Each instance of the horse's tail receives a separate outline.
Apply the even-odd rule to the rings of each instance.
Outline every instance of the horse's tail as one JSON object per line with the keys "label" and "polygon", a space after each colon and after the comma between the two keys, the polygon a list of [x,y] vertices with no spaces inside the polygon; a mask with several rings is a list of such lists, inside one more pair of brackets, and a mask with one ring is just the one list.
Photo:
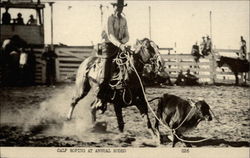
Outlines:
{"label": "horse's tail", "polygon": [[89,69],[88,64],[89,66],[89,62],[91,62],[93,58],[94,57],[89,57],[85,59],[80,65],[77,71],[75,85],[75,89],[73,99],[76,99],[77,100],[81,98],[82,97],[83,97],[86,86],[87,78],[87,73]]}

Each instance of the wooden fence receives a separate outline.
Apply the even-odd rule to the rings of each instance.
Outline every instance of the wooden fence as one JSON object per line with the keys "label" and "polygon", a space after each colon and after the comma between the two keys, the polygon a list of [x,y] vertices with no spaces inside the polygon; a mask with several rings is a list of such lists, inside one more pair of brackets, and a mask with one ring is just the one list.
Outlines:
{"label": "wooden fence", "polygon": [[[229,68],[225,64],[222,68],[217,67],[217,65],[216,61],[218,61],[220,56],[226,55],[233,56],[237,57],[236,52],[240,53],[240,50],[234,49],[214,49],[213,52],[214,56],[211,55],[204,58],[200,58],[200,62],[196,63],[195,63],[193,58],[191,54],[176,54],[172,53],[168,54],[164,54],[162,55],[165,61],[166,61],[166,66],[165,64],[166,69],[170,74],[170,76],[172,79],[177,77],[178,73],[180,70],[185,71],[188,69],[192,72],[199,78],[199,82],[206,82],[211,84],[218,83],[235,83],[235,77],[234,75]],[[243,82],[243,74],[239,74],[239,78],[240,82]],[[249,75],[248,73],[247,78],[249,81]],[[248,56],[249,58],[249,54],[248,52]]]}
{"label": "wooden fence", "polygon": [[184,72],[188,69],[199,78],[200,82],[204,82],[213,83],[215,74],[214,73],[214,69],[215,61],[212,56],[207,57],[203,59],[202,60],[201,58],[199,63],[194,62],[194,59],[192,55],[188,54],[164,54],[162,55],[165,61],[165,66],[167,71],[172,79],[173,79],[177,78],[178,74],[181,70]]}
{"label": "wooden fence", "polygon": [[[227,66],[223,66],[222,68],[217,68],[216,60],[218,60],[218,56],[214,56],[210,55],[210,56],[204,58],[200,58],[200,63],[195,63],[191,54],[178,54],[172,53],[173,49],[171,48],[160,48],[160,51],[168,51],[164,54],[162,56],[166,62],[165,66],[170,75],[171,79],[175,80],[180,70],[186,71],[188,69],[199,78],[199,82],[206,82],[211,84],[216,83],[234,83],[235,79],[233,74]],[[78,67],[83,60],[90,55],[93,50],[93,46],[84,46],[78,47],[70,46],[72,47],[60,46],[55,47],[55,51],[58,56],[56,63],[56,77],[58,82],[66,82],[76,75],[76,70],[77,72]],[[213,53],[223,55],[223,53],[232,53],[239,52],[239,50],[233,49],[215,49]],[[38,65],[39,71],[36,73],[43,71]],[[240,75],[240,80],[243,77]],[[39,75],[36,77],[40,79]]]}
{"label": "wooden fence", "polygon": [[65,47],[57,46],[59,47],[55,47],[55,52],[58,56],[57,60],[56,61],[56,78],[58,82],[65,82],[69,80],[76,75],[77,70],[82,61],[89,56],[93,50],[93,46],[89,46],[73,47],[74,46],[69,47]]}
{"label": "wooden fence", "polygon": [[[193,73],[199,78],[199,82],[206,82],[211,84],[216,83],[235,83],[235,78],[232,72],[227,66],[223,66],[222,68],[218,68],[216,62],[218,59],[217,55],[213,56],[209,56],[205,58],[200,58],[200,63],[195,63],[192,56],[189,54],[178,54],[174,53],[172,48],[160,48],[160,52],[163,52],[162,56],[166,62],[165,68],[169,73],[172,80],[176,80],[175,79],[180,71],[180,70],[185,71],[188,69]],[[79,47],[71,46],[70,47],[66,46],[55,46],[55,53],[59,56],[56,60],[56,78],[57,82],[62,82],[71,81],[71,78],[75,77],[77,70],[81,62],[91,54],[93,50],[93,46],[83,46]],[[42,53],[45,50],[42,48],[35,48],[32,50],[35,56],[36,60],[35,83],[40,84],[45,83],[46,79],[46,65],[45,61],[41,59]],[[222,55],[225,53],[231,54],[241,51],[236,49],[213,49],[214,54],[218,54]],[[243,75],[242,74],[238,75],[241,82],[243,79]],[[248,81],[250,75],[248,72]],[[0,74],[1,79],[2,74]],[[249,52],[248,55],[249,58]]]}
{"label": "wooden fence", "polygon": [[40,84],[42,84],[46,82],[46,63],[43,59],[42,61],[42,54],[44,51],[44,49],[42,48],[36,48],[34,49],[33,50],[33,54],[34,52],[36,62],[35,67],[36,67],[35,70],[35,83]]}

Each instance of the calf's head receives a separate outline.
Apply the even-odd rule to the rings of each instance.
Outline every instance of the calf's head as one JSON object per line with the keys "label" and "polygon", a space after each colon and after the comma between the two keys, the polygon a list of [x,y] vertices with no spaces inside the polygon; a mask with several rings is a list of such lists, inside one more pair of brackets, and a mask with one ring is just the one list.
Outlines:
{"label": "calf's head", "polygon": [[211,121],[212,120],[212,116],[210,112],[210,108],[208,104],[203,100],[199,101],[194,104],[196,105],[198,114],[201,120]]}

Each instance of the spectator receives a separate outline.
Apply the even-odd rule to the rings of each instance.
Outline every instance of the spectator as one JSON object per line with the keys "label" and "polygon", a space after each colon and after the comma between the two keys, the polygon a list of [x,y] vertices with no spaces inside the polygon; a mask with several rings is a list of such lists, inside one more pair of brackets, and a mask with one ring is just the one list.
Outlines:
{"label": "spectator", "polygon": [[212,47],[212,43],[210,38],[211,37],[207,36],[206,45],[206,51],[208,56],[211,52]]}
{"label": "spectator", "polygon": [[42,55],[42,59],[46,61],[46,82],[47,86],[53,85],[54,87],[56,79],[55,74],[56,76],[55,64],[55,60],[57,57],[57,56],[54,51],[55,50],[52,50],[51,46],[47,46],[46,48],[45,46],[45,50],[43,54]]}
{"label": "spectator", "polygon": [[30,15],[30,19],[28,20],[27,25],[37,25],[37,21],[38,20],[34,19],[33,15]]}
{"label": "spectator", "polygon": [[185,85],[191,85],[189,86],[194,85],[198,85],[198,79],[194,74],[193,76],[190,72],[190,68],[189,70],[188,68],[185,76]]}
{"label": "spectator", "polygon": [[202,37],[202,41],[200,45],[202,55],[205,56],[207,55],[206,48],[207,46],[206,45],[207,43],[204,36]]}
{"label": "spectator", "polygon": [[22,14],[20,13],[17,14],[17,19],[14,19],[14,24],[23,25],[24,25],[23,18],[22,19]]}
{"label": "spectator", "polygon": [[247,49],[246,46],[246,42],[243,37],[242,35],[241,37],[241,44],[240,51],[241,49],[240,54],[240,58],[245,59],[246,59],[246,53]]}
{"label": "spectator", "polygon": [[11,16],[8,12],[9,8],[7,7],[6,6],[5,11],[2,15],[2,24],[10,24],[11,18]]}
{"label": "spectator", "polygon": [[198,62],[200,57],[202,56],[200,53],[199,47],[197,42],[192,46],[191,55],[195,57],[194,58],[195,62]]}
{"label": "spectator", "polygon": [[180,71],[175,82],[176,85],[184,85],[185,83],[185,75],[184,75],[182,70],[180,70]]}

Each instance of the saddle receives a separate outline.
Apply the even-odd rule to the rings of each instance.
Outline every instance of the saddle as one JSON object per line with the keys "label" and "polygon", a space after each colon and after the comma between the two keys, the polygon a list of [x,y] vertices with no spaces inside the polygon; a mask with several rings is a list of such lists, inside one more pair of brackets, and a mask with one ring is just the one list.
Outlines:
{"label": "saddle", "polygon": [[[112,62],[111,77],[110,84],[111,89],[125,89],[126,87],[126,81],[127,81],[129,77],[128,72],[131,68],[130,64],[127,58],[125,57],[123,52],[119,52]],[[88,69],[88,76],[90,77],[96,82],[100,84],[102,81],[102,80],[104,77],[103,68],[104,70],[104,63],[103,56],[97,55],[95,58],[95,60],[89,63],[90,67]]]}

